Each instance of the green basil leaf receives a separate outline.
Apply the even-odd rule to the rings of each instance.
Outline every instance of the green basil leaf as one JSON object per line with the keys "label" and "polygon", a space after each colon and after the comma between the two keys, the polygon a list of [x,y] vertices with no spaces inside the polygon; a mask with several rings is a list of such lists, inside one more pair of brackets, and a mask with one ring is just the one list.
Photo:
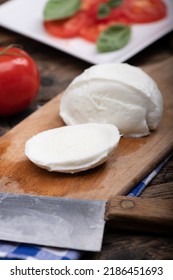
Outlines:
{"label": "green basil leaf", "polygon": [[98,6],[97,18],[100,19],[104,18],[111,13],[111,8],[105,3],[101,4],[100,4],[99,8]]}
{"label": "green basil leaf", "polygon": [[74,15],[80,8],[81,4],[81,0],[49,0],[46,5],[44,9],[44,20],[52,20],[65,19]]}
{"label": "green basil leaf", "polygon": [[122,0],[109,0],[108,3],[109,6],[112,7],[117,7],[121,5],[122,4]]}
{"label": "green basil leaf", "polygon": [[129,26],[121,24],[117,24],[111,26],[107,29],[101,33],[97,41],[96,47],[98,52],[108,52],[117,50],[125,46],[129,41],[131,34],[131,29]]}

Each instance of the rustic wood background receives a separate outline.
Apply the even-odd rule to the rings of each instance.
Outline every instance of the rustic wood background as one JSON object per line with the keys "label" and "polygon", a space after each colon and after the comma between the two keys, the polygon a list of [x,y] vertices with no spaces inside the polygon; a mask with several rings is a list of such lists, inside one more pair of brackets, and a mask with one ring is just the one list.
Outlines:
{"label": "rustic wood background", "polygon": [[[26,117],[66,88],[75,76],[81,73],[84,69],[88,68],[90,64],[60,51],[52,48],[21,35],[10,31],[4,28],[0,28],[0,46],[6,46],[10,44],[14,44],[21,45],[25,51],[29,53],[37,63],[41,77],[41,84],[38,96],[28,109],[21,113],[15,116],[6,118],[0,117],[0,137]],[[99,253],[86,253],[83,255],[83,259],[99,259],[116,260],[120,259],[125,260],[129,259],[133,260],[138,259],[173,259],[173,236],[168,237],[148,234],[131,233],[124,231],[117,232],[106,226],[102,251]],[[173,33],[171,32],[126,62],[138,66],[149,66],[167,59],[173,56]],[[142,197],[153,198],[173,199],[173,156],[157,176],[152,181],[142,195]],[[7,2],[6,0],[0,0],[0,4]]]}

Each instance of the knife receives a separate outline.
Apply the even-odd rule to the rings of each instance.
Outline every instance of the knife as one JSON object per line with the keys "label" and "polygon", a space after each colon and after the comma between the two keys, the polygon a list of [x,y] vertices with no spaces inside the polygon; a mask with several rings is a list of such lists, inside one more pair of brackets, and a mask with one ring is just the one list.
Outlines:
{"label": "knife", "polygon": [[106,222],[110,225],[119,229],[136,230],[144,232],[165,233],[170,235],[173,231],[173,200],[145,198],[136,198],[125,196],[119,196],[113,197],[110,201],[94,200],[86,200],[41,196],[14,194],[0,193],[0,240],[41,245],[54,247],[92,251],[100,251]]}

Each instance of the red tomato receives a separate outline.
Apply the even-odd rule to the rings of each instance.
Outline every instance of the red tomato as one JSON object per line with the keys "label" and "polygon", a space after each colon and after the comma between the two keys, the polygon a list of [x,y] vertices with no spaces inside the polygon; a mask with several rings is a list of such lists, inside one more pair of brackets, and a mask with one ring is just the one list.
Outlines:
{"label": "red tomato", "polygon": [[161,19],[165,17],[166,15],[166,7],[165,3],[161,0],[124,0],[123,4],[123,8],[125,16],[133,23],[144,23],[156,21]]}
{"label": "red tomato", "polygon": [[39,73],[36,65],[32,58],[24,51],[18,48],[13,47],[8,49],[0,48],[0,115],[11,115],[19,112],[26,108],[36,96],[39,88],[40,82]]}
{"label": "red tomato", "polygon": [[79,31],[84,27],[89,25],[90,23],[90,19],[85,12],[81,11],[77,13],[77,14],[70,18],[69,19],[61,20],[46,21],[45,20],[44,25],[46,29],[51,35],[62,38],[71,38],[79,35]]}

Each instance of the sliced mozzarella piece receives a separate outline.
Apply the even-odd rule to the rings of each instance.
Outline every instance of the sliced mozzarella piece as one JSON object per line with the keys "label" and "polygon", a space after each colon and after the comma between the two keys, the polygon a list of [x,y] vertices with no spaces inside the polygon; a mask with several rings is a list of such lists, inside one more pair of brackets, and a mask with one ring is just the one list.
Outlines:
{"label": "sliced mozzarella piece", "polygon": [[121,134],[128,136],[138,137],[150,134],[150,131],[157,128],[163,113],[163,101],[162,96],[154,80],[139,68],[123,63],[120,64],[111,63],[107,64],[102,64],[93,66],[86,70],[80,75],[73,80],[62,96],[60,107],[60,115],[66,124],[70,125],[74,124],[90,122],[106,123],[110,123],[117,126]]}
{"label": "sliced mozzarella piece", "polygon": [[89,169],[99,165],[107,160],[110,155],[118,144],[120,139],[120,135],[118,129],[114,125],[108,124],[100,124],[92,123],[90,124],[82,124],[78,125],[66,126],[45,131],[38,134],[34,136],[26,142],[25,151],[26,156],[34,163],[39,166],[50,171],[64,172],[69,173],[73,173]]}

